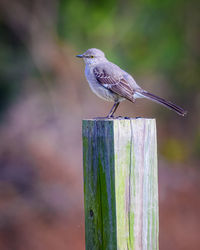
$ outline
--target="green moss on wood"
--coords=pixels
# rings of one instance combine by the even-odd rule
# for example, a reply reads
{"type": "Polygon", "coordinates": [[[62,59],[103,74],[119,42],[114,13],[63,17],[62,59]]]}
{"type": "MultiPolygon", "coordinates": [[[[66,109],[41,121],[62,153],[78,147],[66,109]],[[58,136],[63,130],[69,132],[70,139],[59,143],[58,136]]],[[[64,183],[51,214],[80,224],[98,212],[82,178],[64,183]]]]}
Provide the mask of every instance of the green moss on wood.
{"type": "Polygon", "coordinates": [[[155,120],[151,119],[134,119],[132,120],[89,120],[83,121],[83,154],[84,176],[84,194],[86,233],[86,250],[95,249],[109,250],[122,249],[158,249],[158,212],[157,167],[156,136],[155,120]]]}

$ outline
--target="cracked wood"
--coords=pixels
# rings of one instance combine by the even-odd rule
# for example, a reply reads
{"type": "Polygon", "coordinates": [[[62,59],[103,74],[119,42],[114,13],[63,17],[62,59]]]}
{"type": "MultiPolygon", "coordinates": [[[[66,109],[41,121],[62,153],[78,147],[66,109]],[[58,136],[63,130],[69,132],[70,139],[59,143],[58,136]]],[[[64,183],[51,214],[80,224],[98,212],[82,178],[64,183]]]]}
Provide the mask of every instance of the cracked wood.
{"type": "Polygon", "coordinates": [[[154,119],[147,119],[142,118],[126,120],[122,119],[114,120],[83,120],[83,155],[84,177],[84,190],[85,224],[86,250],[96,249],[103,250],[124,250],[128,249],[141,250],[158,250],[158,193],[157,170],[157,152],[156,129],[156,124],[154,119]]]}

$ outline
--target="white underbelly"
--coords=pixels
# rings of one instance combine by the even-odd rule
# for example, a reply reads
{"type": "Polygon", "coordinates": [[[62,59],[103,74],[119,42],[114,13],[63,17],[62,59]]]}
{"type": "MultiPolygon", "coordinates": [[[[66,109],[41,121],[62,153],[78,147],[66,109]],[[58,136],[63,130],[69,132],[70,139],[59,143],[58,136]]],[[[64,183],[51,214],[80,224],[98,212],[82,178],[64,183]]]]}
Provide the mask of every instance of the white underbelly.
{"type": "Polygon", "coordinates": [[[100,85],[100,83],[98,83],[96,79],[87,78],[87,80],[91,89],[96,95],[102,99],[104,99],[104,100],[113,102],[117,101],[119,97],[115,94],[111,92],[111,91],[100,85]]]}
{"type": "Polygon", "coordinates": [[[91,72],[91,68],[89,69],[86,68],[85,72],[86,78],[92,91],[99,97],[107,101],[116,102],[123,101],[124,99],[124,98],[112,92],[104,87],[99,83],[98,82],[95,77],[92,71],[91,72]]]}
{"type": "Polygon", "coordinates": [[[112,101],[112,102],[116,100],[117,98],[117,96],[116,95],[112,93],[108,90],[100,85],[99,83],[95,84],[92,84],[89,82],[90,87],[93,92],[99,97],[107,101],[112,101]]]}

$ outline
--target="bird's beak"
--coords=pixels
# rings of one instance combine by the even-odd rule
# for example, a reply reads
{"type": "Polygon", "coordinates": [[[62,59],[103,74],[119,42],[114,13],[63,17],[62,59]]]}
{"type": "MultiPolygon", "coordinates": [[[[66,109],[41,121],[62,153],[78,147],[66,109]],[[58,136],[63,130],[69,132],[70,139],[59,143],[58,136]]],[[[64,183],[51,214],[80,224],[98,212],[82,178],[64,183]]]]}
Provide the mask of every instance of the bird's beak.
{"type": "Polygon", "coordinates": [[[81,53],[80,55],[76,55],[76,57],[81,58],[83,58],[83,55],[81,53]]]}

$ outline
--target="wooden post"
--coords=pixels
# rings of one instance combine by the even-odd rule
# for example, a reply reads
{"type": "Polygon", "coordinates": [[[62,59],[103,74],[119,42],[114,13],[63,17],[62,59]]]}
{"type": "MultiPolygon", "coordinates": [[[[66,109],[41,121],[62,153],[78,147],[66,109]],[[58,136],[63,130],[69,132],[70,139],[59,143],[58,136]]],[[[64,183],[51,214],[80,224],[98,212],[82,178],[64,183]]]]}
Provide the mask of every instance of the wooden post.
{"type": "Polygon", "coordinates": [[[90,120],[84,120],[82,129],[83,135],[83,155],[84,177],[84,193],[86,250],[123,250],[128,249],[133,250],[158,250],[158,232],[159,228],[158,219],[158,193],[157,170],[157,152],[156,129],[155,119],[150,119],[138,118],[140,119],[90,120]]]}

